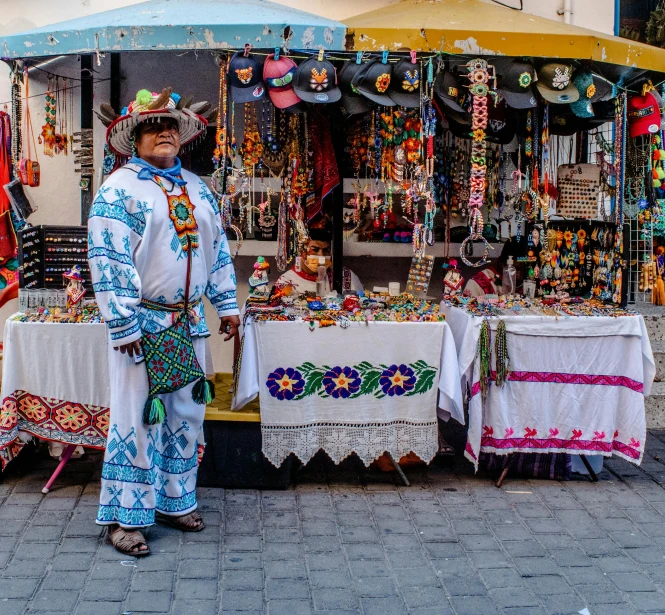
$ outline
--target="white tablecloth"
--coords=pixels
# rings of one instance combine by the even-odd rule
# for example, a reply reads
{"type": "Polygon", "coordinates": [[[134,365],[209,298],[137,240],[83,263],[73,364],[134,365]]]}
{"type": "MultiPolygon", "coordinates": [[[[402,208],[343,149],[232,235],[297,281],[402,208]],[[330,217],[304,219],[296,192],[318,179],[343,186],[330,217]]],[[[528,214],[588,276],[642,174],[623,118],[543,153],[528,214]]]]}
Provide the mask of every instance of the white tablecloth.
{"type": "Polygon", "coordinates": [[[107,354],[107,333],[105,324],[80,324],[26,323],[8,320],[5,324],[2,388],[2,406],[0,417],[0,449],[9,448],[18,436],[18,431],[26,431],[40,438],[68,443],[101,448],[105,447],[110,399],[107,354]]]}
{"type": "Polygon", "coordinates": [[[425,461],[431,460],[438,450],[437,425],[437,389],[442,410],[463,421],[462,395],[458,374],[456,349],[450,329],[446,323],[396,323],[392,322],[354,323],[345,331],[338,326],[311,330],[307,322],[261,322],[249,323],[245,330],[243,356],[234,408],[239,409],[260,394],[263,453],[276,467],[293,452],[305,463],[319,450],[324,449],[337,464],[354,451],[366,465],[387,451],[397,459],[412,451],[425,461]]]}
{"type": "Polygon", "coordinates": [[[610,456],[616,454],[634,463],[640,464],[644,452],[646,433],[644,397],[649,394],[656,370],[645,325],[642,316],[594,317],[509,316],[489,319],[492,335],[492,369],[495,369],[494,344],[496,327],[501,319],[506,325],[511,374],[501,389],[492,381],[486,400],[480,395],[478,343],[483,318],[470,315],[464,310],[442,304],[441,308],[452,331],[458,354],[460,379],[465,390],[468,383],[470,389],[468,438],[465,455],[477,466],[479,451],[506,454],[516,452],[564,452],[575,454],[610,456]]]}

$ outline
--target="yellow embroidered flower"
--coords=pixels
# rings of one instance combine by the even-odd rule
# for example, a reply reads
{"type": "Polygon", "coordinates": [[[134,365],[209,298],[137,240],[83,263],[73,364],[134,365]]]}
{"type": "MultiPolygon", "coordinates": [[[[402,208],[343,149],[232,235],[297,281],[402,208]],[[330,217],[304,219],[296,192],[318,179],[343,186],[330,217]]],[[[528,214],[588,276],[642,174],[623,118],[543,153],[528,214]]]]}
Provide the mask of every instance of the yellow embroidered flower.
{"type": "Polygon", "coordinates": [[[377,79],[375,84],[376,88],[379,93],[385,93],[389,86],[391,78],[389,73],[382,73],[377,79]]]}
{"type": "Polygon", "coordinates": [[[483,129],[479,128],[474,131],[473,130],[472,136],[474,141],[479,142],[483,141],[485,138],[485,133],[483,129]]]}

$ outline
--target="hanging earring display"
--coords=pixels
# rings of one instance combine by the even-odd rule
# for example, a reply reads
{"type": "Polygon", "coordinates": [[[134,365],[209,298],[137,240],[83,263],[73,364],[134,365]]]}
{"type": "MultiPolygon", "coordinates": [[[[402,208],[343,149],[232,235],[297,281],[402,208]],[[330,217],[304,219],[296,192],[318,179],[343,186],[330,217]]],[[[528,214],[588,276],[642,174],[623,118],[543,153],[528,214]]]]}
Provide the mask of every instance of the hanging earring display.
{"type": "Polygon", "coordinates": [[[219,60],[220,71],[219,76],[219,103],[218,107],[219,111],[216,124],[216,135],[215,137],[216,147],[213,154],[213,161],[216,169],[220,168],[225,169],[228,150],[227,103],[228,105],[227,79],[228,61],[226,56],[221,56],[219,60]]]}

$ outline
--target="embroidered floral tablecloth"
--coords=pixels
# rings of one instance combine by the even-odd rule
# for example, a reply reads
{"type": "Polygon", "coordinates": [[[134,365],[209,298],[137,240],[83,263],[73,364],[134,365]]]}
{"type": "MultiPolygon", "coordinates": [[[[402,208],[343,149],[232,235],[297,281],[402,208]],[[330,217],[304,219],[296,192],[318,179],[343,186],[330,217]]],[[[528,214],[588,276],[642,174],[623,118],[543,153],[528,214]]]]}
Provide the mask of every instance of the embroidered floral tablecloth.
{"type": "Polygon", "coordinates": [[[494,371],[487,397],[483,399],[480,391],[477,347],[483,318],[471,315],[462,309],[441,304],[453,334],[458,352],[460,376],[464,388],[469,387],[469,428],[465,455],[477,466],[479,451],[506,454],[516,452],[561,453],[610,456],[616,454],[636,464],[641,463],[645,448],[646,426],[644,397],[649,394],[656,370],[645,324],[641,316],[603,317],[577,317],[511,316],[490,319],[492,352],[499,319],[505,321],[511,372],[503,387],[496,387],[494,371]]]}
{"type": "Polygon", "coordinates": [[[2,404],[0,408],[0,465],[2,469],[23,447],[18,432],[23,431],[42,439],[103,449],[106,443],[110,397],[107,354],[107,333],[105,324],[76,324],[26,323],[8,320],[5,324],[2,388],[2,404]]]}
{"type": "Polygon", "coordinates": [[[437,453],[437,394],[441,407],[458,419],[462,415],[462,398],[454,340],[447,323],[394,323],[390,322],[354,323],[347,329],[336,327],[310,329],[306,322],[259,322],[246,326],[242,364],[234,408],[240,408],[260,394],[263,453],[276,467],[293,452],[305,463],[322,448],[337,464],[354,452],[367,465],[387,451],[396,459],[412,451],[427,462],[437,453]]]}

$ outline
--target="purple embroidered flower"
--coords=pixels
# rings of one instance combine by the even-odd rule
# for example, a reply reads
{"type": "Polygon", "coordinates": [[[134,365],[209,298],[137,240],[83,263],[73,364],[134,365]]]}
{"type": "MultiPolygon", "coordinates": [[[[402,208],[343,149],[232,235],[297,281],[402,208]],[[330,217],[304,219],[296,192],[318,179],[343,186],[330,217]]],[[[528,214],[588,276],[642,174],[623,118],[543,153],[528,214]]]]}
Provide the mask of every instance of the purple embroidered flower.
{"type": "Polygon", "coordinates": [[[358,392],[361,384],[361,380],[357,371],[349,367],[343,367],[336,366],[325,373],[322,380],[322,383],[327,394],[335,398],[347,398],[358,392]]]}
{"type": "Polygon", "coordinates": [[[391,396],[397,395],[400,396],[414,389],[416,382],[413,369],[403,364],[399,365],[392,365],[384,371],[381,375],[379,382],[384,394],[391,396]]]}
{"type": "Polygon", "coordinates": [[[266,385],[272,397],[282,400],[291,400],[303,392],[305,382],[300,372],[290,367],[288,368],[278,368],[270,374],[267,379],[266,385]]]}

